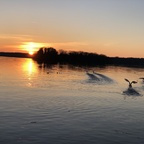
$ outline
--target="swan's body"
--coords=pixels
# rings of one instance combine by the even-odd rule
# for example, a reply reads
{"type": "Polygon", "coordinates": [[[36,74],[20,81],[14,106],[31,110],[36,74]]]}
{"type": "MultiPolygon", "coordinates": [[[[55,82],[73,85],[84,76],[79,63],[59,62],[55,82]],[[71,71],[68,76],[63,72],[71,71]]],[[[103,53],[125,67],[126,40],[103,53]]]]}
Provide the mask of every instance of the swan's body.
{"type": "Polygon", "coordinates": [[[135,90],[135,89],[131,87],[131,88],[126,89],[128,90],[123,91],[123,94],[130,96],[141,96],[141,94],[135,90]]]}

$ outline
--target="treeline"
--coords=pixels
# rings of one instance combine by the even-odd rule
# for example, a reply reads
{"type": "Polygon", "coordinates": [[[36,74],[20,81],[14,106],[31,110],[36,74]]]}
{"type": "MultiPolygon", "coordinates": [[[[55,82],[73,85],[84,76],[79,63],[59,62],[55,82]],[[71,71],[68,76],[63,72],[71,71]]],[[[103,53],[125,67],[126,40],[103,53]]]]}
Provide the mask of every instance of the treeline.
{"type": "Polygon", "coordinates": [[[111,65],[120,66],[135,67],[140,67],[144,68],[144,58],[134,58],[130,57],[132,58],[127,58],[113,57],[109,57],[109,63],[107,64],[111,65]]]}
{"type": "Polygon", "coordinates": [[[57,50],[51,47],[47,48],[43,47],[44,48],[40,48],[38,52],[35,54],[33,58],[39,63],[56,64],[56,63],[63,64],[81,65],[88,65],[92,66],[97,65],[106,65],[107,63],[108,57],[104,55],[100,55],[95,53],[91,53],[79,51],[80,52],[72,51],[69,52],[62,50],[57,51],[57,50]]]}
{"type": "Polygon", "coordinates": [[[62,50],[57,51],[55,48],[49,47],[43,47],[42,49],[41,47],[33,57],[33,59],[37,61],[37,62],[43,64],[41,63],[48,64],[58,64],[56,63],[63,64],[69,64],[81,66],[104,66],[109,65],[133,67],[144,67],[144,59],[142,58],[127,58],[113,57],[109,57],[105,55],[101,54],[85,52],[79,51],[80,52],[72,51],[69,52],[62,50]]]}

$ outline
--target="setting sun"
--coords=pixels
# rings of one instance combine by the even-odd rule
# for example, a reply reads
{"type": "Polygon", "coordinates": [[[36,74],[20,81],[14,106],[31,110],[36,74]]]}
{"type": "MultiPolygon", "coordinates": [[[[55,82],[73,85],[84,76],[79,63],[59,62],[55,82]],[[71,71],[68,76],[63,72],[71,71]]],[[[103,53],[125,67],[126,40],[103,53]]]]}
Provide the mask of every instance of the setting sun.
{"type": "Polygon", "coordinates": [[[27,42],[23,43],[20,47],[25,51],[26,51],[31,55],[33,55],[39,48],[44,46],[45,45],[41,43],[31,42],[27,42]]]}
{"type": "Polygon", "coordinates": [[[29,54],[32,55],[35,53],[33,51],[29,51],[29,54]]]}

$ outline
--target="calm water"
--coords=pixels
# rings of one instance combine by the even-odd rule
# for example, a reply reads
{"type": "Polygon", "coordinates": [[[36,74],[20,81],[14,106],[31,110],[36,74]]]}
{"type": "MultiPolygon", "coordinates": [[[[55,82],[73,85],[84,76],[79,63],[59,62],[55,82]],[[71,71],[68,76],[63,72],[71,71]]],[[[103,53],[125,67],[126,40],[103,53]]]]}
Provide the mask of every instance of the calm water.
{"type": "Polygon", "coordinates": [[[136,68],[110,67],[101,68],[95,67],[89,69],[89,74],[85,73],[86,69],[77,67],[54,65],[56,66],[41,67],[36,63],[30,59],[8,58],[0,57],[0,144],[77,144],[144,144],[144,84],[139,78],[144,76],[144,69],[136,68]],[[123,79],[125,78],[139,82],[133,85],[134,94],[128,91],[128,83],[123,79]],[[98,73],[103,74],[97,82],[97,76],[92,73],[93,70],[98,73]]]}

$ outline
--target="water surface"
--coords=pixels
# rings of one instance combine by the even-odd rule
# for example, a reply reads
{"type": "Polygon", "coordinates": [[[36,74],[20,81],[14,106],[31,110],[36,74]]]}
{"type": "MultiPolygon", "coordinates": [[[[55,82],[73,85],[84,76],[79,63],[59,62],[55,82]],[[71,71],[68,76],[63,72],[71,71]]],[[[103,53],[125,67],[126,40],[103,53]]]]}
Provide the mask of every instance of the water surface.
{"type": "Polygon", "coordinates": [[[39,65],[31,59],[12,58],[0,57],[0,143],[3,144],[68,144],[125,144],[123,143],[137,144],[144,143],[144,114],[144,84],[139,78],[144,76],[144,69],[140,68],[112,67],[113,66],[105,67],[97,67],[87,68],[64,65],[42,66],[39,65]],[[133,89],[141,95],[130,94],[130,95],[122,93],[128,90],[128,83],[123,79],[125,78],[137,81],[137,84],[133,84],[133,89]],[[111,79],[113,81],[109,81],[103,77],[98,81],[93,77],[88,76],[86,70],[88,70],[89,74],[94,75],[93,71],[103,75],[111,79]]]}

